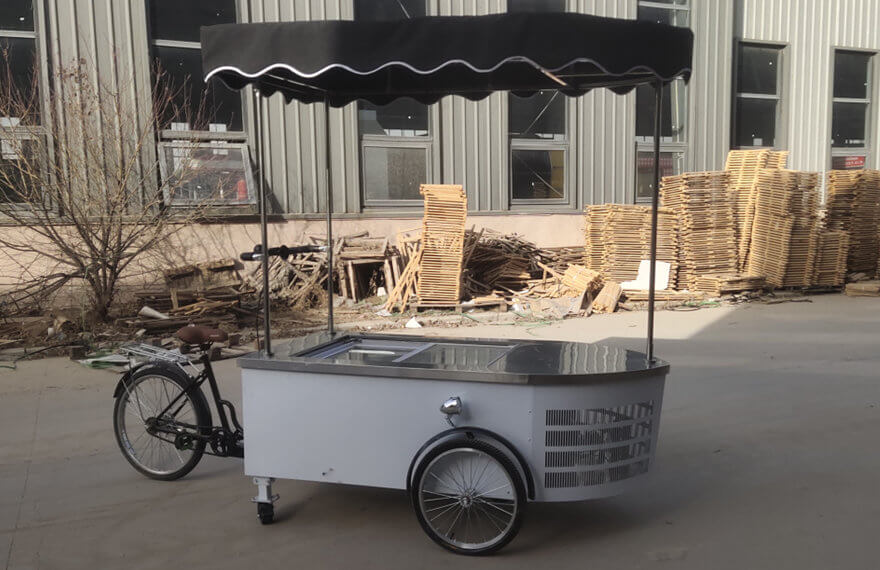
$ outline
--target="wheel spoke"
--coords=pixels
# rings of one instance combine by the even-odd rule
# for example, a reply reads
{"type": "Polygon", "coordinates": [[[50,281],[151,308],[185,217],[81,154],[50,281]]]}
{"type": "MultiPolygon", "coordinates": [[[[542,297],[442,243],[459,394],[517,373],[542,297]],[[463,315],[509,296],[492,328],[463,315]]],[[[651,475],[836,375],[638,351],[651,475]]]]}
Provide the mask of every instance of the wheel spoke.
{"type": "Polygon", "coordinates": [[[510,469],[497,458],[481,450],[467,447],[453,448],[433,458],[424,469],[419,480],[417,508],[423,521],[437,540],[452,547],[476,551],[490,550],[505,543],[515,529],[515,523],[520,508],[510,469]]]}
{"type": "MultiPolygon", "coordinates": [[[[190,394],[181,395],[183,391],[175,381],[160,375],[151,375],[134,379],[126,387],[126,392],[118,403],[117,428],[121,448],[131,461],[151,475],[169,475],[186,466],[196,452],[192,449],[179,449],[175,443],[174,434],[161,432],[152,436],[146,429],[146,419],[152,417],[163,420],[167,427],[172,428],[180,424],[198,425],[196,410],[190,394]],[[161,418],[156,417],[179,395],[174,415],[166,414],[161,418]]],[[[186,427],[187,433],[192,431],[186,427]]]]}

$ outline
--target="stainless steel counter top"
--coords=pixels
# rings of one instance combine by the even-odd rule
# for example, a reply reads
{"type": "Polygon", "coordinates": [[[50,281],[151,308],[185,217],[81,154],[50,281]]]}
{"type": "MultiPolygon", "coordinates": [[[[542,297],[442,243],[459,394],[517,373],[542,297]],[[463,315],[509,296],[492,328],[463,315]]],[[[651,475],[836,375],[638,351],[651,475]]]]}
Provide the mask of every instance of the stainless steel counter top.
{"type": "Polygon", "coordinates": [[[396,378],[541,385],[586,384],[616,381],[648,375],[667,374],[670,364],[658,359],[650,364],[643,353],[607,345],[552,341],[497,339],[479,339],[345,333],[331,336],[327,333],[317,333],[277,345],[275,354],[270,357],[259,351],[237,358],[240,368],[396,378]]]}

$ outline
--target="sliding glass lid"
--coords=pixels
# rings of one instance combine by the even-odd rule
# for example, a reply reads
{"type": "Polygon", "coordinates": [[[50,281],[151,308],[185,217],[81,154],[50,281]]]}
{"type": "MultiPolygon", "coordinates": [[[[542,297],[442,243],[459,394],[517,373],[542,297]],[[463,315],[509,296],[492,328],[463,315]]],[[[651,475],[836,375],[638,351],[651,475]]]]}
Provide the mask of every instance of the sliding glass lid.
{"type": "Polygon", "coordinates": [[[351,364],[362,364],[382,366],[398,366],[428,368],[486,368],[503,357],[518,344],[514,343],[471,343],[466,341],[454,342],[435,342],[422,339],[406,340],[389,340],[370,338],[343,338],[335,342],[298,353],[296,356],[321,359],[326,361],[351,364]]]}

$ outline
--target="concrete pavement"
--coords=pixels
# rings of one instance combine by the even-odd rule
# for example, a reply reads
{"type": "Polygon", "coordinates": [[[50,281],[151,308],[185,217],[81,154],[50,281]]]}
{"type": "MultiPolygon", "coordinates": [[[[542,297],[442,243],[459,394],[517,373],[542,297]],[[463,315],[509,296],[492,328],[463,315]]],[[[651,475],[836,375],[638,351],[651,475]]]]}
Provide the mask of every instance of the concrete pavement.
{"type": "MultiPolygon", "coordinates": [[[[448,554],[422,535],[404,492],[279,480],[275,525],[261,527],[249,499],[255,492],[237,460],[207,457],[186,479],[170,483],[147,480],[128,466],[116,447],[112,431],[112,392],[117,376],[57,358],[19,364],[18,371],[0,370],[0,565],[8,569],[297,568],[535,568],[806,569],[878,569],[874,541],[880,532],[880,358],[880,300],[829,295],[811,298],[813,302],[657,313],[657,354],[672,363],[663,409],[660,441],[653,475],[639,492],[586,504],[530,504],[522,530],[513,543],[493,558],[471,559],[448,554]]],[[[549,324],[418,330],[423,334],[602,340],[642,350],[645,313],[625,313],[549,324]]],[[[237,402],[240,388],[234,361],[218,365],[224,395],[237,402]]]]}

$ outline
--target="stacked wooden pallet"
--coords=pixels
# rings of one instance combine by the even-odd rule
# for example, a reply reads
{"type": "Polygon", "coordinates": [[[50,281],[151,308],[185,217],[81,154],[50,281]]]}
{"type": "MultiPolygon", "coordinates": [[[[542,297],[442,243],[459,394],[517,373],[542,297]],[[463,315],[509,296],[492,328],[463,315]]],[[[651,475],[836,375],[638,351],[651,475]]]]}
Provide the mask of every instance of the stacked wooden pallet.
{"type": "Polygon", "coordinates": [[[852,219],[853,207],[859,183],[862,176],[862,171],[854,170],[832,170],[827,173],[825,217],[826,228],[831,231],[844,231],[849,233],[852,228],[852,219]]]}
{"type": "Polygon", "coordinates": [[[819,233],[817,241],[817,254],[811,284],[821,286],[840,286],[844,284],[846,273],[847,253],[849,249],[849,234],[841,230],[830,230],[819,233]]]}
{"type": "Polygon", "coordinates": [[[847,267],[848,272],[862,272],[872,276],[876,273],[878,266],[878,253],[880,253],[880,242],[878,242],[878,230],[880,230],[880,170],[866,170],[861,173],[857,186],[852,206],[850,234],[850,246],[847,267]]]}
{"type": "Polygon", "coordinates": [[[730,173],[729,188],[735,224],[735,236],[738,246],[738,260],[739,270],[743,271],[745,267],[751,233],[751,221],[754,204],[753,192],[759,170],[766,166],[770,151],[764,149],[748,150],[733,150],[729,152],[724,169],[730,173]]]}
{"type": "Polygon", "coordinates": [[[674,212],[678,220],[679,266],[677,283],[679,289],[696,290],[697,279],[703,275],[727,274],[737,272],[737,248],[735,240],[735,225],[730,195],[727,189],[730,174],[726,171],[689,173],[663,178],[661,185],[661,199],[663,206],[674,212]]]}
{"type": "Polygon", "coordinates": [[[714,296],[718,296],[746,291],[753,291],[762,289],[765,285],[765,281],[763,277],[759,276],[749,276],[733,273],[734,274],[702,275],[697,278],[695,289],[699,291],[707,293],[714,296]]]}
{"type": "Polygon", "coordinates": [[[729,152],[725,166],[725,170],[730,172],[729,190],[732,195],[732,201],[735,223],[735,235],[738,246],[738,260],[740,272],[744,270],[747,264],[755,209],[755,187],[759,170],[764,168],[781,169],[786,166],[789,151],[772,151],[765,149],[750,149],[748,150],[734,150],[729,152]]]}
{"type": "Polygon", "coordinates": [[[605,222],[609,209],[607,205],[591,205],[586,207],[585,212],[585,240],[584,265],[589,269],[601,271],[603,261],[605,244],[603,234],[605,227],[605,222]]]}
{"type": "Polygon", "coordinates": [[[769,151],[765,168],[778,169],[782,169],[786,168],[789,151],[769,151]]]}
{"type": "Polygon", "coordinates": [[[424,197],[424,210],[422,240],[418,283],[416,288],[420,305],[452,306],[459,303],[461,291],[461,278],[463,245],[467,212],[467,199],[461,185],[421,185],[420,192],[424,197]]]}
{"type": "Polygon", "coordinates": [[[762,169],[758,175],[752,233],[746,269],[748,275],[764,277],[769,285],[776,287],[783,286],[790,251],[791,235],[794,219],[790,212],[798,181],[797,172],[786,170],[762,169]]]}
{"type": "MultiPolygon", "coordinates": [[[[602,250],[601,272],[603,279],[621,282],[636,279],[640,262],[650,258],[651,208],[642,206],[608,204],[603,207],[604,215],[602,219],[601,242],[604,246],[602,250]]],[[[678,262],[677,221],[674,212],[662,207],[658,213],[657,260],[671,263],[669,288],[674,288],[678,262]]],[[[591,219],[587,225],[587,234],[597,234],[596,222],[591,219]]],[[[588,244],[587,251],[591,250],[594,244],[588,244]]],[[[587,258],[592,257],[592,251],[587,258]]],[[[591,269],[596,269],[594,264],[591,269]]]]}
{"type": "Polygon", "coordinates": [[[790,242],[788,261],[783,280],[783,287],[805,287],[810,285],[812,281],[816,259],[817,244],[819,228],[818,209],[818,190],[819,174],[808,172],[795,172],[796,184],[794,190],[790,210],[793,221],[790,242]]]}

